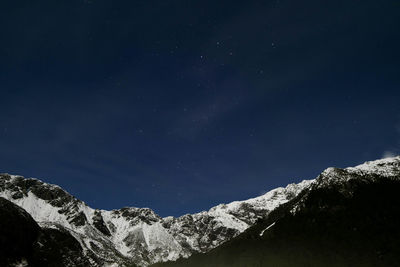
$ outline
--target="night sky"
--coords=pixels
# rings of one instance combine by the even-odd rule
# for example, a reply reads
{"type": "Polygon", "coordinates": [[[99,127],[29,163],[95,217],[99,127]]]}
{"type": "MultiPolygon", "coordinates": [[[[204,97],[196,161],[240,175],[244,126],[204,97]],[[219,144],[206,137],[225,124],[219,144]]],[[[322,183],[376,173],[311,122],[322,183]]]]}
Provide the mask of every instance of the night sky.
{"type": "Polygon", "coordinates": [[[314,178],[328,166],[345,167],[400,153],[400,0],[270,1],[132,1],[69,0],[65,1],[3,1],[0,5],[0,97],[0,171],[34,177],[59,185],[94,208],[112,209],[127,206],[150,207],[162,216],[177,215],[205,210],[216,204],[254,197],[279,186],[314,178]]]}

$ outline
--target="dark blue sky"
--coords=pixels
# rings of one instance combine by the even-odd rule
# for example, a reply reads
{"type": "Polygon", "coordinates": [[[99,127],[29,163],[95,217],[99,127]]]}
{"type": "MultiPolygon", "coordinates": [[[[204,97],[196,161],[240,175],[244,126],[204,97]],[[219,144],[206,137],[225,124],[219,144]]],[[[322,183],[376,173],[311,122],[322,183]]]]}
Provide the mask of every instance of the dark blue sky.
{"type": "Polygon", "coordinates": [[[120,1],[72,0],[66,1],[6,1],[0,5],[1,40],[0,45],[0,171],[40,178],[45,181],[58,184],[93,207],[109,209],[127,206],[150,207],[161,215],[176,215],[203,210],[219,203],[253,197],[278,186],[313,178],[328,166],[346,167],[400,152],[400,0],[368,1],[339,0],[331,1],[120,1]]]}

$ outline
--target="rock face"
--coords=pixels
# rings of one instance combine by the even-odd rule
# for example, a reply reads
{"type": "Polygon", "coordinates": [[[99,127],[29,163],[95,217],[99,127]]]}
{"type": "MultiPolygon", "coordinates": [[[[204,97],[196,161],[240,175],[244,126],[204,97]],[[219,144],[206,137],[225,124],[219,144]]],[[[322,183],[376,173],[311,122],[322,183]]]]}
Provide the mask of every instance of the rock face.
{"type": "Polygon", "coordinates": [[[83,254],[82,248],[77,240],[67,231],[63,229],[48,228],[44,227],[42,229],[26,211],[4,198],[0,198],[0,266],[83,266],[81,267],[90,265],[90,259],[83,254]]]}
{"type": "Polygon", "coordinates": [[[245,266],[375,266],[397,266],[400,261],[400,199],[398,195],[400,188],[400,156],[366,163],[355,167],[343,169],[335,168],[328,168],[318,176],[316,180],[293,199],[275,209],[264,219],[259,221],[243,233],[218,247],[204,254],[197,254],[185,259],[180,259],[175,262],[159,263],[154,266],[189,266],[193,267],[202,266],[236,267],[245,266]]]}
{"type": "Polygon", "coordinates": [[[147,208],[125,208],[109,211],[92,209],[56,185],[48,184],[36,179],[6,174],[0,174],[0,196],[11,201],[28,212],[41,227],[52,236],[67,234],[74,240],[78,242],[86,261],[86,266],[99,266],[115,264],[119,266],[128,266],[133,265],[146,266],[153,263],[174,260],[199,252],[207,252],[239,234],[267,215],[271,211],[280,205],[290,200],[311,184],[313,181],[304,181],[298,184],[291,184],[284,188],[277,188],[259,197],[243,201],[237,201],[227,204],[222,204],[205,211],[195,214],[188,214],[177,218],[173,217],[162,218],[147,208]]]}
{"type": "Polygon", "coordinates": [[[319,190],[331,190],[340,193],[343,198],[351,198],[359,185],[372,184],[385,180],[400,181],[400,156],[397,157],[388,158],[364,163],[355,167],[350,167],[343,169],[330,167],[323,171],[307,189],[303,193],[304,195],[293,208],[292,212],[294,213],[303,207],[303,203],[308,199],[309,192],[315,192],[319,190]]]}

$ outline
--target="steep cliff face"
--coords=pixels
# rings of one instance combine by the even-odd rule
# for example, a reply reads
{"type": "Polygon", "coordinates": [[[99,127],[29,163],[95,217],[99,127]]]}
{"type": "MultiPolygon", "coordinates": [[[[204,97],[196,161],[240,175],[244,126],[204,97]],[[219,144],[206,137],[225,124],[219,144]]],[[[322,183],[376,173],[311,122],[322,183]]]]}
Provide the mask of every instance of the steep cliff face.
{"type": "Polygon", "coordinates": [[[68,232],[78,241],[83,251],[92,266],[111,264],[125,265],[134,264],[142,266],[161,261],[175,260],[182,257],[187,257],[196,252],[205,252],[236,236],[252,225],[259,219],[263,218],[272,210],[296,196],[301,190],[310,185],[312,181],[304,181],[298,184],[292,184],[284,188],[277,188],[259,197],[243,201],[237,201],[227,204],[221,204],[206,211],[195,214],[188,214],[177,218],[173,217],[162,218],[147,208],[125,208],[109,211],[92,209],[56,185],[47,184],[37,179],[27,179],[20,176],[0,174],[0,196],[9,200],[26,210],[39,225],[48,228],[54,228],[68,232]]]}
{"type": "Polygon", "coordinates": [[[30,215],[22,208],[5,199],[0,197],[0,266],[81,266],[89,266],[94,259],[84,255],[82,248],[77,240],[67,231],[63,229],[40,227],[30,215]]]}

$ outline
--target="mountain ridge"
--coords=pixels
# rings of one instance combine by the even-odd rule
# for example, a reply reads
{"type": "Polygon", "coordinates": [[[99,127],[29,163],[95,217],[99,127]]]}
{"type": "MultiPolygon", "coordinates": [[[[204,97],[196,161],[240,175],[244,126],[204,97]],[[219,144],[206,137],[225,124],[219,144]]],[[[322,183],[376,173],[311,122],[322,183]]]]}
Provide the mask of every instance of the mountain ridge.
{"type": "Polygon", "coordinates": [[[129,262],[142,266],[161,261],[174,260],[183,257],[187,257],[194,253],[205,252],[219,245],[242,232],[276,207],[292,198],[312,182],[306,180],[298,184],[291,184],[286,187],[279,187],[261,196],[243,201],[236,201],[226,204],[220,204],[208,210],[193,214],[188,214],[178,217],[169,216],[162,218],[149,208],[126,207],[118,210],[105,210],[93,209],[58,186],[46,183],[36,178],[25,178],[16,175],[0,174],[0,196],[5,198],[24,208],[41,226],[67,229],[80,243],[86,252],[91,255],[94,267],[98,261],[107,264],[129,264],[129,262]]]}
{"type": "MultiPolygon", "coordinates": [[[[356,166],[342,169],[330,167],[326,169],[314,180],[304,180],[298,184],[292,184],[274,189],[261,196],[241,201],[235,201],[225,204],[220,204],[205,211],[193,214],[186,214],[179,217],[168,216],[162,218],[149,208],[126,207],[121,209],[107,210],[93,209],[58,186],[49,184],[35,178],[25,178],[21,176],[5,174],[0,174],[0,196],[11,201],[26,210],[43,229],[55,229],[67,231],[81,246],[91,266],[129,266],[134,265],[145,266],[159,262],[172,261],[200,253],[205,253],[219,247],[245,232],[259,222],[269,218],[269,214],[295,200],[300,199],[291,209],[293,216],[305,206],[301,201],[310,191],[328,188],[336,188],[344,194],[351,195],[351,185],[349,181],[356,177],[358,181],[371,183],[382,177],[397,177],[400,173],[400,157],[393,157],[364,163],[356,166]]],[[[273,221],[262,229],[266,231],[271,227],[275,228],[273,221]]]]}
{"type": "Polygon", "coordinates": [[[400,260],[400,207],[400,200],[397,196],[400,189],[400,156],[363,163],[357,166],[342,169],[336,168],[328,168],[321,173],[312,184],[290,201],[279,206],[266,217],[239,235],[214,249],[203,254],[195,254],[187,259],[180,259],[175,262],[160,263],[153,265],[162,267],[201,266],[235,267],[246,266],[396,266],[400,260]]]}

